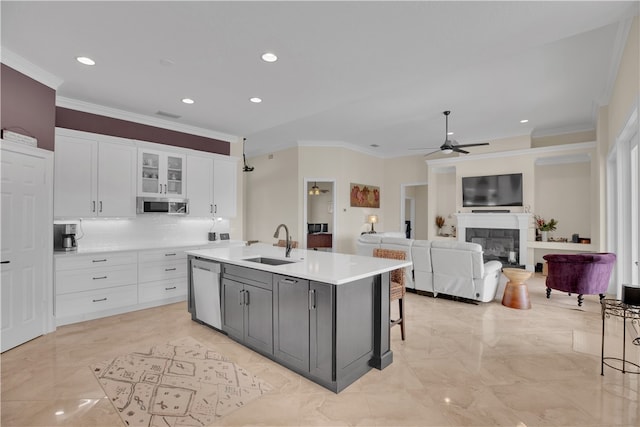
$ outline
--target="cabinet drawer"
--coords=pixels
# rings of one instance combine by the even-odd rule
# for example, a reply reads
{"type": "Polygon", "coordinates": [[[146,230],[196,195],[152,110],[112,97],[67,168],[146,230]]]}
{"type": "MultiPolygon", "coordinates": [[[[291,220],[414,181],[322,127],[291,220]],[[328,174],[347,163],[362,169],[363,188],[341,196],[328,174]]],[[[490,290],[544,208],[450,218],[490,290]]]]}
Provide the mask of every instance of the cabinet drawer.
{"type": "Polygon", "coordinates": [[[187,259],[168,262],[162,262],[139,264],[139,272],[138,276],[141,283],[169,279],[187,279],[187,259]]]}
{"type": "Polygon", "coordinates": [[[104,289],[79,292],[56,296],[56,318],[62,318],[75,315],[84,314],[137,304],[137,286],[135,285],[122,286],[104,289]]]}
{"type": "Polygon", "coordinates": [[[139,285],[138,290],[138,297],[139,303],[144,303],[177,297],[181,296],[186,298],[187,292],[187,283],[186,279],[165,280],[145,283],[139,285]]]}
{"type": "Polygon", "coordinates": [[[124,252],[122,253],[114,253],[91,255],[75,255],[59,256],[55,258],[55,267],[56,271],[103,267],[110,266],[132,264],[137,264],[137,252],[124,252]]]}
{"type": "Polygon", "coordinates": [[[167,261],[179,260],[183,260],[187,258],[184,248],[180,249],[174,249],[168,248],[162,250],[144,251],[138,252],[138,258],[140,263],[154,262],[167,261]]]}
{"type": "Polygon", "coordinates": [[[251,284],[265,289],[272,290],[273,287],[272,282],[272,273],[229,264],[223,264],[223,276],[228,277],[241,282],[251,284]]]}
{"type": "Polygon", "coordinates": [[[137,273],[136,264],[130,264],[128,265],[107,267],[101,268],[57,271],[55,279],[56,293],[58,295],[81,291],[86,291],[107,288],[117,286],[137,284],[137,273]]]}

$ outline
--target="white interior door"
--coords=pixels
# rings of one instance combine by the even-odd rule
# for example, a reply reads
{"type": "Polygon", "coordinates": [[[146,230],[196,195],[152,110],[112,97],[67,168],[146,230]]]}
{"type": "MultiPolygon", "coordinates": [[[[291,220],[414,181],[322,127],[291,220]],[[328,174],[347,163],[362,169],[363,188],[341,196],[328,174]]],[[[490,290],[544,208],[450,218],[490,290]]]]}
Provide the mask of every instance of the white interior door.
{"type": "Polygon", "coordinates": [[[48,204],[46,173],[46,159],[2,149],[1,170],[1,297],[1,351],[7,350],[43,334],[45,330],[45,316],[48,311],[45,305],[47,256],[50,252],[49,225],[52,221],[48,204]]]}

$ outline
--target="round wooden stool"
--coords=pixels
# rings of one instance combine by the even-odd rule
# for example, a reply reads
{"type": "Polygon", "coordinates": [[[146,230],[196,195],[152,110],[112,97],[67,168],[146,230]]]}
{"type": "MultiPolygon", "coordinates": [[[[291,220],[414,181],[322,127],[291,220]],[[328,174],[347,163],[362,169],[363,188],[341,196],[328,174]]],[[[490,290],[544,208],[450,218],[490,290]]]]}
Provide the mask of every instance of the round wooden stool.
{"type": "Polygon", "coordinates": [[[525,282],[532,274],[532,272],[526,270],[514,268],[505,268],[501,271],[509,280],[506,285],[502,301],[502,305],[516,309],[530,309],[531,307],[527,286],[525,282]]]}

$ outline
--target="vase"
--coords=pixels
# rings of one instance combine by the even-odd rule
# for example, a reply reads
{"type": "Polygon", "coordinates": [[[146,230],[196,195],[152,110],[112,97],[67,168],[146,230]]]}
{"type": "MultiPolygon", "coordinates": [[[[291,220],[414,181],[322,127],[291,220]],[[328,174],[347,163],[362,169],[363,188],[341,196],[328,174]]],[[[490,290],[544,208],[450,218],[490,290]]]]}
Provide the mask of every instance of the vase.
{"type": "Polygon", "coordinates": [[[541,231],[541,241],[546,242],[548,241],[548,231],[541,231]]]}

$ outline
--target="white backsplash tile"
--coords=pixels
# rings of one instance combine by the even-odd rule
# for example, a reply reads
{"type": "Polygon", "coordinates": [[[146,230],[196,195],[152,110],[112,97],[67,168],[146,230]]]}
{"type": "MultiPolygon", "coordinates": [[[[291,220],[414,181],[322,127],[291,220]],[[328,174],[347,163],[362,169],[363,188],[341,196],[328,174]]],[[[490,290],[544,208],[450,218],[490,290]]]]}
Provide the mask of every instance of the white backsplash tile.
{"type": "Polygon", "coordinates": [[[85,219],[78,223],[77,238],[80,250],[109,249],[136,247],[146,247],[188,244],[206,242],[209,231],[219,232],[229,232],[230,228],[229,219],[216,219],[215,224],[212,218],[189,218],[166,215],[143,215],[133,219],[85,219]]]}

